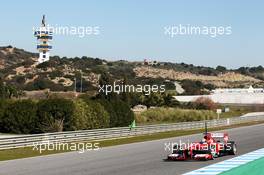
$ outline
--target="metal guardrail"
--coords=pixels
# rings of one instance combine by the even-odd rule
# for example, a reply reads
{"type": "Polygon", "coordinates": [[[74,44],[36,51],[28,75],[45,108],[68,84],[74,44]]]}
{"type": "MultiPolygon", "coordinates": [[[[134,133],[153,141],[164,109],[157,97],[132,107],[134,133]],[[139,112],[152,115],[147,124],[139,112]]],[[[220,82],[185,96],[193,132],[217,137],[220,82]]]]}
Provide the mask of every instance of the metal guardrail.
{"type": "MultiPolygon", "coordinates": [[[[131,130],[127,127],[109,128],[103,129],[85,130],[77,131],[59,132],[53,133],[35,134],[31,135],[15,136],[7,138],[0,138],[0,150],[10,149],[15,148],[32,146],[36,143],[43,143],[49,141],[49,143],[56,142],[67,142],[88,141],[109,139],[125,137],[129,137],[138,135],[151,134],[159,132],[171,131],[178,130],[186,130],[199,129],[204,128],[204,121],[197,121],[193,122],[185,122],[168,124],[146,125],[142,126],[138,126],[131,130]]],[[[207,126],[212,128],[213,127],[226,126],[230,125],[256,121],[264,121],[264,116],[250,116],[246,117],[235,117],[226,119],[214,120],[207,120],[207,126]]]]}

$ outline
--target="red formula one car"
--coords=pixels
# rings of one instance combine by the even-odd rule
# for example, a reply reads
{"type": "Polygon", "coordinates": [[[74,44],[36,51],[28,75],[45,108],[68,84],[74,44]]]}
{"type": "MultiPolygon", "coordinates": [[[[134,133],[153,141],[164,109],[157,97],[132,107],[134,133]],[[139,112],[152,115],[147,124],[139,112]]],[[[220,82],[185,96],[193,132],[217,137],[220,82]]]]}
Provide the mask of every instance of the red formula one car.
{"type": "Polygon", "coordinates": [[[227,155],[235,155],[237,150],[236,145],[234,141],[229,141],[229,138],[227,133],[209,133],[205,132],[202,141],[198,142],[194,142],[189,145],[186,148],[186,145],[183,149],[182,147],[178,149],[178,145],[173,149],[172,153],[167,156],[168,161],[169,160],[186,160],[190,159],[197,160],[211,160],[217,157],[227,155]]]}

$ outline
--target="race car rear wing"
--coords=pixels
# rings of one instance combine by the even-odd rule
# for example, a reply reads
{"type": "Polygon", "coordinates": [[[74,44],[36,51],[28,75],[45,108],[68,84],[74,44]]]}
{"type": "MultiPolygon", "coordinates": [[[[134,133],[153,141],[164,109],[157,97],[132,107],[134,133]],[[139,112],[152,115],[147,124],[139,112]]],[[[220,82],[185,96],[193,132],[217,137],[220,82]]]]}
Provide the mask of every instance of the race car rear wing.
{"type": "Polygon", "coordinates": [[[204,135],[210,138],[223,138],[228,137],[228,134],[226,133],[204,133],[204,135]]]}
{"type": "Polygon", "coordinates": [[[216,139],[223,138],[223,139],[226,143],[229,139],[228,134],[226,133],[208,133],[204,135],[207,136],[207,139],[211,139],[209,138],[216,139]]]}
{"type": "Polygon", "coordinates": [[[223,138],[228,135],[226,134],[228,133],[207,133],[210,134],[211,137],[214,138],[223,138]]]}

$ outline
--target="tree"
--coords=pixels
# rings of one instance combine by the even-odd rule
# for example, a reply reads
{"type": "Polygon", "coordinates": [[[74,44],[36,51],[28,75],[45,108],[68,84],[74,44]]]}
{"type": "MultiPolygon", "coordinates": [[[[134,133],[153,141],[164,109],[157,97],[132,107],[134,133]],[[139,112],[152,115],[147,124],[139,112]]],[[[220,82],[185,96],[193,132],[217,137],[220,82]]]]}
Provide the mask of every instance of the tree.
{"type": "Polygon", "coordinates": [[[39,128],[41,132],[57,132],[65,130],[70,130],[71,126],[71,118],[73,114],[74,108],[73,102],[71,100],[61,99],[45,99],[39,101],[38,106],[37,114],[39,122],[39,128]]]}
{"type": "Polygon", "coordinates": [[[103,72],[100,77],[99,80],[99,85],[102,89],[103,87],[103,90],[100,90],[97,96],[97,98],[102,99],[106,99],[110,100],[111,98],[115,98],[116,96],[117,95],[113,93],[115,92],[112,92],[108,94],[105,93],[106,87],[106,86],[111,85],[113,85],[113,81],[109,74],[105,72],[103,72]]]}
{"type": "Polygon", "coordinates": [[[102,128],[106,128],[110,126],[110,118],[109,114],[101,104],[95,101],[88,100],[90,101],[86,101],[86,102],[91,109],[92,109],[92,113],[91,113],[93,117],[92,123],[92,127],[93,129],[102,128]]]}
{"type": "Polygon", "coordinates": [[[3,123],[5,111],[8,105],[8,101],[3,99],[1,99],[0,102],[0,132],[6,132],[4,126],[5,126],[4,121],[3,123]]]}
{"type": "Polygon", "coordinates": [[[113,127],[117,126],[116,121],[118,118],[117,114],[114,108],[113,109],[113,105],[110,101],[103,99],[100,99],[96,100],[96,101],[101,104],[108,113],[109,115],[109,127],[113,127]]]}
{"type": "Polygon", "coordinates": [[[2,131],[5,132],[21,134],[26,134],[35,133],[36,131],[36,122],[37,124],[36,112],[37,110],[36,103],[31,100],[15,100],[17,101],[11,101],[6,103],[8,104],[5,108],[4,114],[2,118],[2,131]]]}
{"type": "Polygon", "coordinates": [[[135,106],[139,104],[143,104],[143,94],[142,93],[134,92],[133,93],[129,93],[130,97],[130,107],[131,107],[135,106]]]}
{"type": "MultiPolygon", "coordinates": [[[[131,107],[131,96],[129,92],[121,92],[121,100],[123,100],[125,102],[131,107]]],[[[125,76],[124,75],[123,83],[122,84],[124,88],[128,83],[127,77],[125,76]]]]}
{"type": "Polygon", "coordinates": [[[131,123],[134,119],[134,114],[131,110],[128,104],[120,100],[112,102],[111,101],[114,111],[115,109],[116,114],[116,118],[111,120],[111,117],[110,120],[110,124],[114,127],[118,127],[127,126],[131,124],[131,123]]]}
{"type": "Polygon", "coordinates": [[[6,88],[3,81],[2,82],[2,78],[0,78],[0,99],[4,99],[8,97],[7,96],[6,88]]]}
{"type": "Polygon", "coordinates": [[[144,103],[147,107],[156,106],[162,106],[164,104],[164,100],[161,94],[159,93],[152,93],[150,95],[146,95],[145,94],[144,103]]]}
{"type": "MultiPolygon", "coordinates": [[[[109,94],[105,94],[105,92],[101,91],[95,98],[100,104],[104,106],[105,110],[109,113],[110,117],[110,122],[109,126],[112,127],[128,126],[134,119],[134,113],[131,111],[130,106],[130,98],[128,93],[123,93],[120,95],[115,94],[117,93],[111,92],[109,94]]],[[[113,80],[110,76],[109,74],[104,72],[101,75],[99,82],[100,87],[104,87],[105,90],[107,88],[104,86],[111,85],[113,86],[113,80]]],[[[127,82],[126,78],[124,78],[124,80],[123,84],[126,84],[127,82]]]]}
{"type": "Polygon", "coordinates": [[[98,99],[100,100],[96,100],[102,105],[103,105],[105,110],[109,113],[110,117],[110,121],[109,126],[111,127],[115,127],[128,126],[134,119],[134,114],[131,110],[128,104],[124,102],[121,100],[110,100],[110,101],[103,99],[98,99]]]}
{"type": "Polygon", "coordinates": [[[44,79],[36,79],[38,80],[34,81],[33,85],[33,89],[37,90],[41,90],[45,89],[49,87],[48,85],[48,81],[44,79]]]}
{"type": "Polygon", "coordinates": [[[201,97],[197,98],[194,102],[194,107],[197,109],[211,110],[215,110],[217,107],[217,106],[210,98],[204,97],[201,97]]]}
{"type": "Polygon", "coordinates": [[[174,98],[173,99],[173,95],[169,93],[165,94],[163,94],[164,105],[168,107],[175,107],[180,106],[180,102],[178,101],[174,98]]]}
{"type": "Polygon", "coordinates": [[[226,68],[226,67],[218,65],[216,68],[216,70],[223,73],[224,71],[225,73],[227,69],[226,68]]]}
{"type": "Polygon", "coordinates": [[[198,95],[202,94],[202,90],[204,87],[201,81],[184,80],[183,80],[182,83],[182,87],[185,91],[184,94],[187,95],[198,95]]]}
{"type": "Polygon", "coordinates": [[[23,95],[24,95],[23,91],[19,90],[13,86],[6,86],[7,91],[7,95],[10,100],[12,97],[18,98],[23,95]]]}
{"type": "Polygon", "coordinates": [[[71,121],[71,129],[74,130],[79,130],[90,129],[92,128],[90,124],[93,122],[91,122],[92,118],[92,109],[88,106],[86,102],[85,102],[81,99],[79,99],[74,101],[74,110],[73,117],[71,121]]]}
{"type": "Polygon", "coordinates": [[[71,123],[72,129],[75,130],[92,129],[105,128],[109,127],[110,117],[108,113],[101,104],[95,101],[92,101],[88,99],[78,99],[74,101],[74,112],[73,117],[71,123]]]}
{"type": "Polygon", "coordinates": [[[242,74],[247,75],[248,75],[249,71],[248,69],[250,68],[247,67],[240,67],[237,71],[242,74]]]}
{"type": "Polygon", "coordinates": [[[4,84],[4,83],[1,79],[0,77],[0,99],[5,99],[9,98],[10,99],[14,97],[17,98],[23,95],[23,92],[20,90],[19,90],[13,86],[4,84]]]}

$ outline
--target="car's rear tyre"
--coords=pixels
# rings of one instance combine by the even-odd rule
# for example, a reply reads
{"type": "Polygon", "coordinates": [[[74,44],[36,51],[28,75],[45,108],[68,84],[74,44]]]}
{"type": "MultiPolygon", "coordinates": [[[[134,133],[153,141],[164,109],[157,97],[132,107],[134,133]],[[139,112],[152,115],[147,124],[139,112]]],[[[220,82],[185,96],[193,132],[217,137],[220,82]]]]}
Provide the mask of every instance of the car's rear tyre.
{"type": "Polygon", "coordinates": [[[230,147],[231,147],[229,151],[228,149],[228,154],[232,155],[236,155],[237,151],[237,148],[235,143],[233,142],[228,142],[230,143],[230,147]]]}

